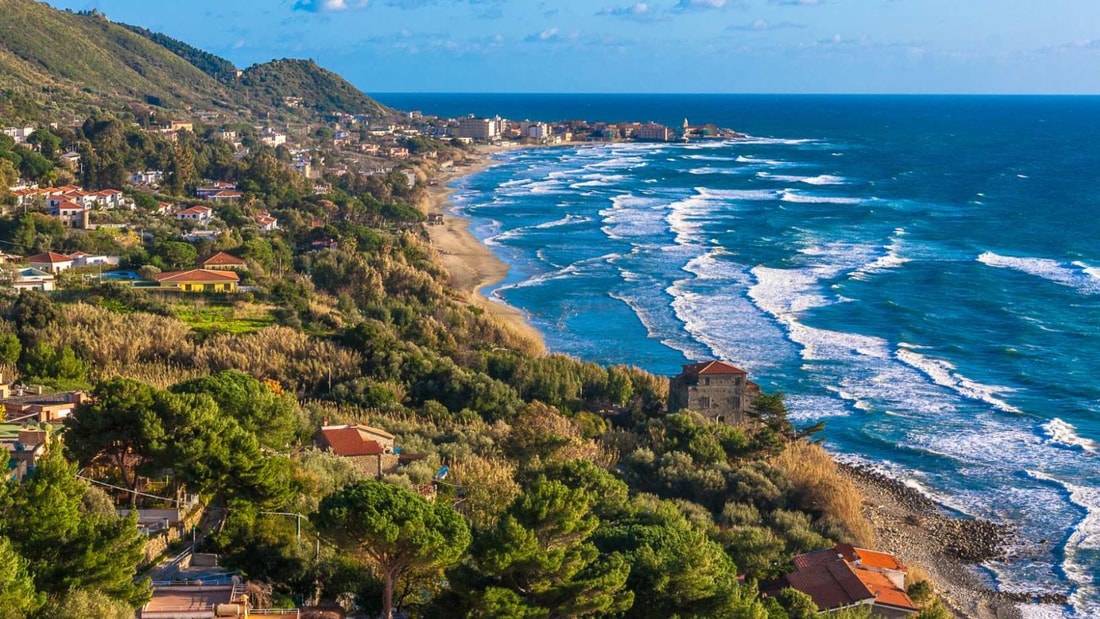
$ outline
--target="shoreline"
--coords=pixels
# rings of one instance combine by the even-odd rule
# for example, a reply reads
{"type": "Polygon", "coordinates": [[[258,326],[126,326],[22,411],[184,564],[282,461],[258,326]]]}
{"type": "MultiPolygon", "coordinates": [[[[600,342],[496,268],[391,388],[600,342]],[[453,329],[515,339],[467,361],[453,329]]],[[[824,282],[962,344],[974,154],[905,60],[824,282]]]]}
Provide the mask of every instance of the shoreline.
{"type": "MultiPolygon", "coordinates": [[[[876,531],[877,549],[896,554],[904,563],[913,565],[923,570],[948,609],[956,616],[978,619],[1019,619],[1023,617],[1022,604],[1038,602],[1042,604],[1064,604],[1066,600],[1053,596],[1035,596],[1008,594],[993,590],[973,569],[982,561],[1001,556],[1012,534],[1008,527],[981,520],[967,520],[946,515],[936,503],[899,481],[872,470],[839,462],[834,458],[840,475],[853,483],[862,495],[864,517],[876,531]]],[[[491,156],[497,153],[522,148],[547,148],[539,145],[499,145],[480,148],[466,158],[464,165],[438,172],[438,185],[429,189],[428,210],[443,213],[443,225],[428,225],[429,234],[443,264],[451,276],[451,285],[474,305],[482,309],[534,346],[540,354],[548,353],[543,335],[530,324],[522,311],[501,301],[486,297],[480,290],[504,280],[510,268],[469,230],[470,220],[456,214],[448,184],[459,178],[480,172],[492,165],[491,156]]]]}
{"type": "Polygon", "coordinates": [[[481,172],[492,165],[491,156],[497,153],[524,147],[520,146],[492,146],[480,148],[465,159],[463,166],[437,171],[437,185],[429,188],[427,199],[427,211],[443,213],[443,223],[439,225],[427,225],[428,234],[441,262],[450,275],[452,288],[466,296],[467,302],[479,308],[531,345],[538,354],[546,354],[547,350],[542,333],[531,325],[522,311],[499,300],[486,297],[480,290],[504,280],[510,267],[494,255],[490,248],[479,240],[469,229],[470,222],[467,218],[457,215],[451,197],[454,190],[447,185],[457,179],[481,172]]]}
{"type": "Polygon", "coordinates": [[[997,592],[976,573],[974,567],[986,560],[1004,557],[1006,546],[1016,538],[1011,526],[978,519],[967,519],[949,516],[939,504],[898,480],[866,467],[837,462],[838,473],[853,483],[863,497],[863,515],[875,530],[879,549],[896,554],[906,565],[914,565],[923,570],[948,609],[956,616],[977,619],[1021,619],[1025,608],[1052,609],[1059,614],[1068,601],[1064,595],[997,592]]]}

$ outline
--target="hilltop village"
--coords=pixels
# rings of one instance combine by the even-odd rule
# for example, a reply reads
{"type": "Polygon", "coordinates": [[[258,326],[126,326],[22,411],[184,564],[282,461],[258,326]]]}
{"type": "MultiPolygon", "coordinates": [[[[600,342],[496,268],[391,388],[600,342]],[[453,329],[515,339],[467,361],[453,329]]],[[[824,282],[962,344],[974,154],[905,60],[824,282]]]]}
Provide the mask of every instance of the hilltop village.
{"type": "Polygon", "coordinates": [[[517,121],[494,118],[447,118],[388,110],[310,62],[283,60],[238,71],[228,62],[161,35],[112,23],[99,13],[65,14],[28,0],[0,0],[15,27],[0,33],[0,41],[50,25],[95,58],[84,81],[41,88],[25,77],[50,66],[54,76],[72,75],[63,58],[27,39],[17,43],[44,59],[26,66],[0,55],[0,398],[7,483],[0,484],[0,616],[38,618],[137,617],[810,617],[823,610],[839,617],[949,617],[926,575],[877,546],[897,541],[876,537],[854,485],[812,438],[821,426],[794,427],[780,394],[762,392],[743,370],[718,360],[697,360],[669,380],[626,365],[607,367],[552,353],[490,314],[472,289],[458,288],[431,236],[448,181],[483,164],[488,146],[736,138],[736,133],[710,125],[517,121]]]}

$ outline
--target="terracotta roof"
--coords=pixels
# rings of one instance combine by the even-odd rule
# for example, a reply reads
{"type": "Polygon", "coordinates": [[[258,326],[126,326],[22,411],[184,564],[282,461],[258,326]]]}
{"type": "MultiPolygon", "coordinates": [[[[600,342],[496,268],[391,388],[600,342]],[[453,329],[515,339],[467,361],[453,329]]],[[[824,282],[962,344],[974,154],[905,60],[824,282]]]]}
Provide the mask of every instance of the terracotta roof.
{"type": "Polygon", "coordinates": [[[865,567],[904,571],[907,570],[897,557],[892,554],[855,547],[849,544],[840,544],[834,549],[840,554],[850,563],[857,563],[865,567]]]}
{"type": "Polygon", "coordinates": [[[76,209],[85,210],[85,207],[81,204],[69,201],[63,201],[58,204],[56,208],[69,210],[76,209]]]}
{"type": "Polygon", "coordinates": [[[884,574],[867,569],[854,568],[854,572],[860,580],[875,596],[875,603],[916,611],[916,606],[905,592],[899,588],[884,574]]]}
{"type": "Polygon", "coordinates": [[[50,251],[33,256],[27,257],[27,261],[33,263],[46,263],[53,264],[67,262],[72,262],[72,259],[68,256],[54,252],[50,251]]]}
{"type": "Polygon", "coordinates": [[[746,371],[726,363],[719,361],[710,361],[698,363],[683,365],[683,373],[692,375],[711,374],[747,374],[746,371]]]}
{"type": "Polygon", "coordinates": [[[344,426],[342,427],[323,427],[320,432],[334,454],[345,456],[377,455],[383,453],[383,449],[377,441],[365,440],[355,426],[344,426]]]}
{"type": "Polygon", "coordinates": [[[906,593],[893,582],[889,576],[877,570],[882,568],[904,570],[900,562],[890,554],[855,548],[845,543],[834,548],[798,555],[792,559],[797,571],[786,575],[789,585],[811,596],[819,608],[826,610],[853,605],[873,599],[875,603],[915,611],[916,607],[906,593]],[[853,562],[858,558],[862,563],[853,562]]]}
{"type": "Polygon", "coordinates": [[[849,566],[833,549],[795,556],[794,561],[797,571],[787,575],[787,579],[792,587],[810,596],[820,609],[827,610],[858,604],[874,598],[874,595],[849,566]]]}
{"type": "Polygon", "coordinates": [[[219,252],[202,262],[202,266],[217,266],[240,265],[247,265],[246,261],[242,259],[224,252],[219,252]]]}
{"type": "Polygon", "coordinates": [[[239,277],[234,271],[218,271],[202,269],[192,269],[186,271],[166,272],[160,273],[155,275],[156,280],[161,283],[194,282],[202,283],[206,282],[213,283],[219,283],[229,281],[239,281],[239,277]]]}
{"type": "Polygon", "coordinates": [[[212,209],[209,207],[201,205],[195,205],[180,211],[176,214],[184,215],[182,214],[199,214],[207,212],[212,212],[212,209]]]}

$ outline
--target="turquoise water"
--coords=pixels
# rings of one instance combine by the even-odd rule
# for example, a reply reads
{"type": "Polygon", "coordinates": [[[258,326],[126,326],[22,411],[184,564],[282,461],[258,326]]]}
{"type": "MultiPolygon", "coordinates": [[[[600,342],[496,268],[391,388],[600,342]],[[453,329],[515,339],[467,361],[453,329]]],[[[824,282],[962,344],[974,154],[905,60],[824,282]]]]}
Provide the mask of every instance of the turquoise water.
{"type": "Polygon", "coordinates": [[[600,362],[633,364],[669,376],[684,362],[718,357],[744,367],[766,390],[782,390],[799,422],[826,420],[827,446],[842,457],[873,464],[961,513],[1015,524],[1020,536],[1008,559],[983,566],[993,585],[1007,590],[1067,593],[1072,606],[1048,610],[1052,616],[1100,616],[1100,251],[1100,98],[985,97],[441,96],[383,102],[440,114],[478,113],[537,119],[639,120],[713,122],[752,135],[750,139],[686,144],[618,144],[522,150],[498,156],[497,166],[457,182],[456,205],[473,223],[472,230],[512,267],[509,277],[486,293],[525,311],[553,350],[600,362]]]}

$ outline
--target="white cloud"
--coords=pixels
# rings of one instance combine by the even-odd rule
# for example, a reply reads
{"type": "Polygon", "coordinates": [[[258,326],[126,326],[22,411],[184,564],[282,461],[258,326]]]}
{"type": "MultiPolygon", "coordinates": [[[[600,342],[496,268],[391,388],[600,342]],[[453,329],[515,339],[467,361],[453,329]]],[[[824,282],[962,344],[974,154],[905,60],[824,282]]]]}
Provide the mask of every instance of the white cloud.
{"type": "Polygon", "coordinates": [[[370,0],[298,0],[293,6],[293,10],[298,10],[310,12],[337,12],[356,9],[361,9],[368,6],[370,0]]]}

